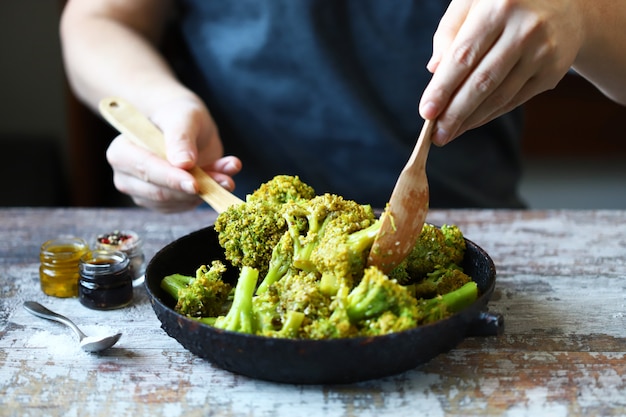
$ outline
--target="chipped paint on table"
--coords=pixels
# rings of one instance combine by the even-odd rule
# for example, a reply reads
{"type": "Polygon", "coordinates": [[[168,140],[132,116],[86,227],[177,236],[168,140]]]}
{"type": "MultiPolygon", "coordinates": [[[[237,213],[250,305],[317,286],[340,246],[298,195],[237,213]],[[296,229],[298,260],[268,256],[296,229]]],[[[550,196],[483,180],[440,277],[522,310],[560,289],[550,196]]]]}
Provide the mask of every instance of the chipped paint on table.
{"type": "Polygon", "coordinates": [[[148,259],[165,244],[211,223],[216,215],[207,209],[176,215],[164,215],[137,209],[2,209],[0,213],[0,416],[18,415],[77,416],[91,415],[240,416],[322,416],[333,417],[398,415],[443,416],[494,415],[503,416],[626,416],[626,211],[513,211],[471,210],[431,211],[428,221],[436,224],[453,223],[493,257],[498,272],[496,289],[489,308],[504,315],[507,329],[501,337],[468,338],[453,350],[416,369],[392,377],[348,385],[307,386],[269,383],[234,375],[192,355],[162,331],[143,288],[136,288],[134,303],[128,308],[104,312],[87,310],[75,299],[59,299],[43,295],[38,286],[38,246],[49,238],[67,234],[93,239],[96,234],[119,228],[132,229],[142,234],[148,259]],[[36,300],[58,312],[72,317],[86,332],[122,331],[123,335],[117,346],[99,357],[80,351],[74,335],[62,325],[32,316],[21,307],[25,300],[36,300]]]}

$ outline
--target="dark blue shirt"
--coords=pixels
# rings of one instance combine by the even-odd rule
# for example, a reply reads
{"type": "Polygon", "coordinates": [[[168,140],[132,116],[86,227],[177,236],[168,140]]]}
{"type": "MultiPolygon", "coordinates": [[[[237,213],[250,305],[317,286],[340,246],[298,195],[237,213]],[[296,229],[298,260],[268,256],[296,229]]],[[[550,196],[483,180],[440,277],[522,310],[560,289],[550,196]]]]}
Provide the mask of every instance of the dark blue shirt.
{"type": "MultiPolygon", "coordinates": [[[[180,68],[181,78],[203,97],[217,124],[227,153],[239,156],[243,162],[243,170],[235,179],[241,197],[277,174],[298,175],[319,193],[331,192],[381,208],[388,200],[396,180],[411,152],[422,123],[417,110],[418,101],[431,75],[424,69],[432,50],[432,37],[448,3],[440,0],[387,1],[375,0],[212,0],[186,0],[181,2],[180,30],[191,59],[186,66],[180,68]]],[[[516,188],[520,176],[519,145],[521,119],[518,114],[510,114],[472,132],[442,148],[432,147],[427,165],[431,196],[431,207],[521,207],[516,188]]]]}

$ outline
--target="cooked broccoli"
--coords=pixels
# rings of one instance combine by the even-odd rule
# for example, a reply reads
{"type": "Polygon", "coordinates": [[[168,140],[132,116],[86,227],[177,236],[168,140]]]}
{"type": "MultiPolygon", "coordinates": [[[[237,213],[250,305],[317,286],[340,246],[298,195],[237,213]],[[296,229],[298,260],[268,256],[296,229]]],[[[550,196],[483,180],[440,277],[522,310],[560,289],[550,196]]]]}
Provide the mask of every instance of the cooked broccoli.
{"type": "Polygon", "coordinates": [[[429,299],[419,301],[419,307],[423,313],[424,317],[422,321],[424,324],[443,319],[454,313],[458,312],[474,303],[478,297],[478,288],[476,282],[470,281],[454,291],[429,299]]]}
{"type": "Polygon", "coordinates": [[[314,197],[314,190],[295,176],[278,176],[263,184],[255,191],[249,195],[244,203],[232,206],[218,216],[214,225],[220,245],[225,249],[225,258],[237,267],[248,266],[259,270],[262,277],[267,272],[273,249],[287,229],[287,225],[283,212],[283,205],[288,202],[307,200],[314,197]]]}
{"type": "MultiPolygon", "coordinates": [[[[258,333],[268,336],[275,337],[279,336],[286,337],[284,333],[278,330],[285,328],[285,324],[294,313],[300,313],[304,315],[300,323],[305,325],[310,322],[330,315],[331,298],[320,291],[318,276],[314,273],[294,269],[290,269],[286,275],[263,292],[254,297],[254,309],[258,326],[258,333]]],[[[306,337],[306,335],[297,333],[292,320],[289,327],[294,336],[306,337]]]]}
{"type": "Polygon", "coordinates": [[[292,262],[294,247],[293,239],[289,233],[285,232],[273,249],[269,263],[269,267],[262,281],[257,289],[257,295],[267,291],[270,285],[282,278],[292,267],[292,262]]]}
{"type": "Polygon", "coordinates": [[[370,206],[361,205],[351,200],[347,200],[336,194],[326,194],[317,196],[310,200],[293,202],[284,205],[283,215],[287,222],[288,231],[293,239],[294,246],[293,259],[292,263],[296,268],[308,271],[317,271],[318,269],[311,257],[320,242],[324,240],[326,236],[343,235],[349,234],[369,226],[375,219],[373,211],[370,206]]]}
{"type": "Polygon", "coordinates": [[[177,302],[175,310],[180,313],[192,317],[208,317],[218,315],[222,313],[221,309],[223,305],[227,300],[232,290],[232,286],[222,280],[222,275],[226,270],[225,265],[219,261],[213,261],[209,269],[205,264],[196,270],[196,277],[192,277],[179,274],[175,274],[167,276],[161,281],[161,288],[174,298],[177,302]]]}
{"type": "Polygon", "coordinates": [[[246,266],[258,269],[262,274],[266,271],[271,257],[272,249],[286,230],[286,222],[280,213],[279,206],[263,201],[247,202],[232,206],[218,216],[214,225],[220,245],[224,248],[225,257],[232,265],[240,268],[246,266]]]}
{"type": "Polygon", "coordinates": [[[253,333],[254,329],[254,322],[252,302],[253,295],[256,287],[259,273],[256,269],[247,266],[243,266],[241,270],[235,289],[232,304],[226,315],[217,317],[213,326],[226,330],[247,333],[253,333]]]}
{"type": "Polygon", "coordinates": [[[317,246],[311,258],[321,275],[321,287],[324,292],[331,295],[336,294],[342,286],[352,288],[355,281],[358,281],[363,274],[367,264],[368,254],[382,223],[373,219],[371,224],[367,227],[350,233],[327,233],[317,246]]]}
{"type": "Polygon", "coordinates": [[[296,311],[288,311],[285,315],[281,329],[273,334],[269,335],[273,337],[290,338],[296,338],[298,335],[302,324],[305,318],[306,317],[304,313],[296,311]]]}
{"type": "Polygon", "coordinates": [[[411,286],[415,297],[419,299],[422,298],[427,299],[446,294],[456,290],[471,281],[471,277],[464,273],[460,266],[453,264],[447,267],[437,267],[434,271],[427,274],[427,277],[416,283],[411,286]]]}
{"type": "Polygon", "coordinates": [[[359,322],[365,320],[376,318],[385,312],[390,312],[399,317],[400,316],[413,318],[413,327],[417,322],[417,301],[410,293],[407,288],[390,279],[381,271],[375,267],[369,267],[365,271],[360,283],[351,290],[346,299],[346,310],[349,317],[352,322],[359,322]]]}
{"type": "Polygon", "coordinates": [[[447,267],[452,264],[460,264],[463,259],[466,247],[464,238],[459,228],[454,225],[444,225],[439,228],[430,224],[424,224],[422,231],[415,245],[409,254],[389,275],[403,284],[407,284],[411,281],[424,277],[429,273],[439,267],[447,267]]]}
{"type": "Polygon", "coordinates": [[[329,304],[328,315],[321,315],[315,320],[308,322],[302,331],[305,336],[311,339],[329,339],[355,337],[359,335],[358,329],[353,323],[348,315],[346,307],[347,302],[346,300],[351,288],[347,287],[341,287],[336,295],[329,304]]]}
{"type": "Polygon", "coordinates": [[[316,194],[313,188],[300,180],[299,176],[278,175],[263,184],[251,194],[247,196],[246,201],[250,202],[259,201],[263,201],[271,204],[280,205],[284,204],[289,201],[306,200],[314,198],[316,194]]]}
{"type": "Polygon", "coordinates": [[[311,339],[330,339],[356,337],[360,335],[357,328],[349,319],[345,310],[340,308],[335,308],[329,317],[321,317],[316,320],[308,322],[301,331],[304,337],[311,339]]]}
{"type": "Polygon", "coordinates": [[[241,272],[235,288],[221,281],[225,266],[215,262],[210,271],[198,270],[196,279],[174,275],[162,280],[163,288],[180,299],[181,310],[206,323],[222,329],[279,338],[323,339],[381,335],[406,330],[447,316],[474,302],[477,296],[477,286],[458,266],[464,257],[465,241],[458,227],[425,225],[418,241],[409,256],[387,276],[376,267],[366,267],[369,252],[381,225],[372,208],[333,194],[315,195],[313,189],[295,177],[283,175],[274,178],[249,195],[244,203],[231,207],[218,216],[215,226],[220,244],[224,249],[226,259],[241,272]],[[199,292],[210,292],[201,283],[209,280],[207,276],[217,276],[214,280],[224,286],[218,297],[194,305],[190,300],[197,300],[199,292]]]}

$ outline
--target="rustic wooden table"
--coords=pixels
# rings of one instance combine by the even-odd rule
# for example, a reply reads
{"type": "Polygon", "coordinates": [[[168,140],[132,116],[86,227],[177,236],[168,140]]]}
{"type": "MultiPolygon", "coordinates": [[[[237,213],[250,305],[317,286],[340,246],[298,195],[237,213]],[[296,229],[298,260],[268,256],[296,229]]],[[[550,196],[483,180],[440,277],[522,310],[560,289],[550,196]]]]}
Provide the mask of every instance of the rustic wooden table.
{"type": "Polygon", "coordinates": [[[302,386],[270,383],[230,374],[189,353],[163,332],[142,286],[136,289],[132,307],[104,312],[85,309],[77,299],[59,299],[44,295],[38,286],[39,245],[48,239],[67,234],[92,239],[96,234],[119,228],[133,229],[143,236],[148,259],[168,242],[211,223],[215,215],[206,209],[178,215],[163,215],[136,209],[1,209],[0,220],[0,415],[81,416],[85,415],[246,416],[383,416],[387,415],[456,416],[483,415],[531,416],[626,416],[626,211],[432,211],[428,220],[436,224],[456,223],[466,235],[490,253],[498,269],[497,286],[489,309],[504,314],[507,328],[501,337],[468,338],[455,349],[418,368],[393,377],[348,385],[302,386]],[[119,344],[103,355],[82,353],[69,329],[56,323],[34,317],[21,308],[25,300],[36,300],[73,319],[88,332],[105,329],[124,332],[119,344]]]}

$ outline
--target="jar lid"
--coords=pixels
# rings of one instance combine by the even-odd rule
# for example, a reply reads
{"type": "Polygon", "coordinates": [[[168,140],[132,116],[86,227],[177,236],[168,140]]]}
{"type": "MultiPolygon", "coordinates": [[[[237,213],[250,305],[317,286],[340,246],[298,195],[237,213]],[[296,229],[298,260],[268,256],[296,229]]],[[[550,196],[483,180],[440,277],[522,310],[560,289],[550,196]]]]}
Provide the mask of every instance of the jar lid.
{"type": "Polygon", "coordinates": [[[115,230],[111,232],[100,234],[96,237],[96,247],[104,249],[126,251],[133,249],[142,243],[141,239],[137,233],[131,230],[115,230]]]}
{"type": "Polygon", "coordinates": [[[49,257],[53,257],[58,260],[69,259],[76,257],[79,254],[88,250],[88,244],[84,239],[77,237],[69,236],[65,236],[45,241],[40,248],[40,254],[49,257]]]}
{"type": "Polygon", "coordinates": [[[99,250],[94,250],[86,253],[80,258],[79,269],[82,279],[92,280],[97,281],[114,278],[124,272],[128,270],[130,261],[126,254],[121,251],[99,250]]]}

